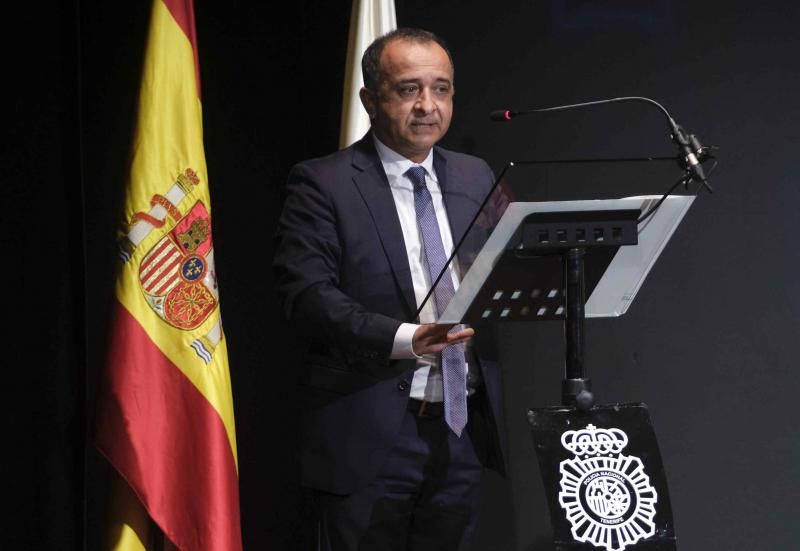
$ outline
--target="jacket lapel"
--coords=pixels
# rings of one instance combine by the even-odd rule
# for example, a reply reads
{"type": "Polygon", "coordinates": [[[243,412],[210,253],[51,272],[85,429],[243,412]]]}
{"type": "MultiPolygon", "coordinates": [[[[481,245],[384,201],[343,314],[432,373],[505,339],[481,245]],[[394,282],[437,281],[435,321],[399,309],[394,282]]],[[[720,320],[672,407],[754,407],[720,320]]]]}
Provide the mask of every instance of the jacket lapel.
{"type": "Polygon", "coordinates": [[[412,320],[416,311],[416,302],[405,243],[392,193],[386,176],[373,144],[371,134],[369,133],[355,144],[353,152],[353,166],[359,171],[352,177],[370,212],[374,226],[393,272],[394,278],[405,299],[408,320],[412,320]]]}
{"type": "Polygon", "coordinates": [[[454,246],[457,246],[460,240],[469,227],[475,212],[475,206],[464,187],[465,183],[457,181],[448,170],[447,161],[436,147],[434,153],[434,167],[437,175],[449,221],[454,246]]]}

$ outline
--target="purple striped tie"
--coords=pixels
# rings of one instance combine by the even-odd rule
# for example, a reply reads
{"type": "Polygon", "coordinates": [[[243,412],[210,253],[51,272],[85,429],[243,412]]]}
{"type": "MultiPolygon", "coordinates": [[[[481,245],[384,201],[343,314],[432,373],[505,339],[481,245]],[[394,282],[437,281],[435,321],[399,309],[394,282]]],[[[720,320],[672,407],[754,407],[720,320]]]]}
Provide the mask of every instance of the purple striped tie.
{"type": "MultiPolygon", "coordinates": [[[[447,261],[431,196],[425,183],[426,169],[421,166],[413,166],[405,173],[414,185],[414,196],[417,219],[422,236],[424,249],[431,281],[432,284],[444,268],[447,261]]],[[[442,352],[440,364],[442,373],[444,390],[445,420],[456,435],[460,437],[467,421],[466,378],[465,345],[460,343],[446,347],[442,352]]],[[[435,303],[440,316],[443,313],[455,292],[450,273],[445,273],[434,290],[435,303]]],[[[461,326],[456,326],[451,331],[458,330],[461,326]]]]}

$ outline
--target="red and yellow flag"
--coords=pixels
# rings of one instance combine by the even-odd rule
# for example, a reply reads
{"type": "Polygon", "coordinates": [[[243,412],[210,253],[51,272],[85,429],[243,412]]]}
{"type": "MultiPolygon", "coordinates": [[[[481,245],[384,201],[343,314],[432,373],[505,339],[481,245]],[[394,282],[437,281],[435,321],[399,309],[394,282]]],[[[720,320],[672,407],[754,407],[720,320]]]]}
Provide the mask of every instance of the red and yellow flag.
{"type": "Polygon", "coordinates": [[[121,264],[116,281],[114,317],[107,365],[98,388],[96,446],[126,482],[111,509],[119,515],[111,529],[109,549],[147,549],[152,535],[146,533],[151,520],[180,551],[233,551],[241,549],[237,458],[233,406],[225,337],[222,331],[212,235],[212,216],[203,143],[199,72],[192,0],[154,0],[140,92],[137,125],[133,143],[130,176],[124,206],[125,227],[119,241],[121,264]]]}

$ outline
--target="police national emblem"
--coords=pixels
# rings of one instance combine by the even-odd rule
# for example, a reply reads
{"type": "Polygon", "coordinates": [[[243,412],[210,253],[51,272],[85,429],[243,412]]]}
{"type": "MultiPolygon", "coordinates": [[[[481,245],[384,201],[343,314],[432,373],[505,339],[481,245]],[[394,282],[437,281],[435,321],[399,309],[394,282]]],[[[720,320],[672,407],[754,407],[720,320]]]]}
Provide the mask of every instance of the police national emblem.
{"type": "Polygon", "coordinates": [[[658,496],[639,458],[620,454],[622,450],[629,442],[625,432],[616,428],[601,429],[589,424],[585,429],[565,431],[561,437],[562,446],[576,456],[560,463],[561,479],[560,483],[559,502],[572,526],[573,539],[610,551],[620,551],[655,533],[654,517],[658,496]]]}

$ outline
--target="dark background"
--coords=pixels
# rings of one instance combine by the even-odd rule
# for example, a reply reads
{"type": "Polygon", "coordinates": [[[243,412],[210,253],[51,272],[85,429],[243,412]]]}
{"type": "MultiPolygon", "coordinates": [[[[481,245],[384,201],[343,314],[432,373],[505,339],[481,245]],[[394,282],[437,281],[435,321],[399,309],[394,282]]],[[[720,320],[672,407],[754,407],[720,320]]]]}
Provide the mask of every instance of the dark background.
{"type": "MultiPolygon", "coordinates": [[[[646,401],[656,430],[669,484],[680,550],[793,549],[800,538],[795,498],[800,490],[796,398],[800,389],[794,356],[800,318],[797,231],[800,66],[796,6],[789,1],[545,0],[538,1],[396,0],[398,24],[431,29],[447,39],[456,62],[456,116],[443,145],[483,156],[496,171],[512,159],[673,154],[663,117],[652,107],[632,103],[521,119],[505,126],[488,122],[488,112],[500,108],[523,109],[628,95],[648,96],[664,104],[677,121],[718,149],[719,165],[711,179],[715,194],[700,194],[624,317],[587,322],[588,364],[601,403],[646,401]]],[[[0,541],[2,549],[98,549],[106,471],[90,444],[95,376],[102,362],[114,267],[114,244],[149,12],[149,2],[117,3],[86,0],[22,5],[6,10],[4,120],[0,153],[6,319],[5,419],[11,430],[5,449],[6,502],[14,506],[0,541]]],[[[264,2],[199,2],[196,7],[207,157],[214,212],[215,249],[229,349],[239,447],[243,533],[245,549],[292,549],[300,531],[291,457],[292,424],[284,413],[293,397],[287,336],[282,333],[270,275],[271,238],[286,174],[293,163],[337,148],[349,1],[298,1],[282,5],[264,2]]],[[[525,415],[528,408],[558,404],[563,350],[561,327],[556,323],[507,325],[498,331],[503,347],[511,446],[511,472],[508,480],[488,476],[480,549],[548,550],[548,517],[525,415]]],[[[547,174],[548,194],[559,181],[569,193],[615,193],[614,183],[587,173],[547,174]]]]}

